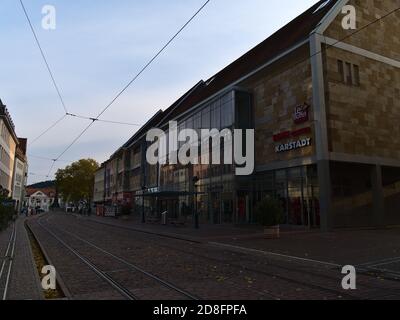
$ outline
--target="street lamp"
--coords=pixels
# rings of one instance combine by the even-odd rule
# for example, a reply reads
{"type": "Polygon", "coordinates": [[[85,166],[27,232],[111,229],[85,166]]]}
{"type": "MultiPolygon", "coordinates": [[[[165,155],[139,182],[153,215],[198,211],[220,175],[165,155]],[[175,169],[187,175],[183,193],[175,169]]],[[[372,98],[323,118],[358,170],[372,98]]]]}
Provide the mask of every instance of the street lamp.
{"type": "Polygon", "coordinates": [[[194,215],[194,219],[195,229],[199,229],[199,217],[197,205],[197,183],[198,183],[200,179],[196,176],[194,176],[192,182],[193,180],[194,192],[195,196],[194,211],[195,209],[194,215]]]}

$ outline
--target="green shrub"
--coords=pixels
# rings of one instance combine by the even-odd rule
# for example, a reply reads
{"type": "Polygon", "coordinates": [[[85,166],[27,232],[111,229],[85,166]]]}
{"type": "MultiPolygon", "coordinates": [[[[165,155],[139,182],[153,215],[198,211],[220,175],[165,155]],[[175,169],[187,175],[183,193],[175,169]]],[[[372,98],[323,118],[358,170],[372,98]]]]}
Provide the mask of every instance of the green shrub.
{"type": "Polygon", "coordinates": [[[131,205],[126,204],[121,207],[121,212],[120,210],[121,215],[126,216],[131,214],[132,207],[131,206],[131,205]]]}
{"type": "Polygon", "coordinates": [[[0,204],[0,230],[6,229],[9,223],[13,218],[14,214],[14,209],[11,207],[0,204]]]}
{"type": "Polygon", "coordinates": [[[279,200],[271,197],[266,197],[258,203],[255,209],[255,216],[256,222],[262,225],[267,227],[274,226],[278,225],[284,222],[284,211],[282,205],[279,200]]]}

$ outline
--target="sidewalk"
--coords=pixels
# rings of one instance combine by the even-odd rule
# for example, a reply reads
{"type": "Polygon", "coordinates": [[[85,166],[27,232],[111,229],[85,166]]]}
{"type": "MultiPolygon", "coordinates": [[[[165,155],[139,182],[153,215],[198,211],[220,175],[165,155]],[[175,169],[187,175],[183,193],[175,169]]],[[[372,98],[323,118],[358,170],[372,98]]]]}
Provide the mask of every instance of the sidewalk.
{"type": "Polygon", "coordinates": [[[13,230],[13,225],[10,225],[7,229],[0,232],[0,264],[1,264],[4,258],[4,256],[6,252],[8,244],[10,240],[11,235],[13,230]]]}
{"type": "Polygon", "coordinates": [[[32,253],[28,235],[24,225],[26,218],[19,218],[16,222],[16,229],[17,235],[15,253],[10,282],[9,293],[7,299],[10,300],[44,300],[43,293],[41,288],[39,276],[37,272],[32,253]]]}
{"type": "Polygon", "coordinates": [[[195,229],[193,225],[189,222],[184,226],[165,225],[146,223],[145,224],[141,223],[140,219],[131,217],[125,218],[113,218],[93,216],[82,216],[75,214],[76,217],[90,220],[98,223],[102,223],[114,225],[120,227],[132,229],[142,232],[146,232],[152,234],[159,234],[173,238],[175,238],[197,242],[205,242],[223,240],[248,239],[263,237],[263,228],[258,226],[245,226],[235,227],[231,225],[223,225],[201,224],[199,229],[195,229]]]}
{"type": "Polygon", "coordinates": [[[76,217],[86,219],[99,223],[117,226],[138,231],[191,241],[216,245],[229,250],[247,251],[254,254],[273,254],[284,255],[342,265],[357,265],[380,261],[386,259],[395,259],[397,264],[389,266],[400,273],[400,228],[376,229],[353,229],[337,230],[327,233],[323,233],[318,230],[308,231],[300,229],[282,229],[280,239],[265,239],[262,227],[252,226],[237,227],[230,225],[215,225],[203,224],[198,231],[189,225],[183,227],[165,226],[157,224],[144,224],[130,217],[128,220],[93,216],[89,217],[76,217]]]}

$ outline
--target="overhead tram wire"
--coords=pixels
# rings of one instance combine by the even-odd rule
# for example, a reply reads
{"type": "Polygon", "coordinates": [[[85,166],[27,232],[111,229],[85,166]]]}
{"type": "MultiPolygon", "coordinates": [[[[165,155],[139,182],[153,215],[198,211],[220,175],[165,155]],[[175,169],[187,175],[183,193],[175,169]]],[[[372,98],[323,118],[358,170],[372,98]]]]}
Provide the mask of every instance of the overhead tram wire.
{"type": "MultiPolygon", "coordinates": [[[[48,158],[46,157],[38,156],[30,154],[28,154],[29,157],[38,159],[43,160],[50,161],[54,161],[55,159],[48,158]]],[[[75,162],[71,160],[60,160],[62,159],[58,160],[58,162],[62,162],[69,163],[75,162]]]]}
{"type": "Polygon", "coordinates": [[[149,61],[135,76],[111,101],[95,118],[89,118],[92,122],[74,139],[60,155],[56,158],[50,171],[51,171],[57,161],[88,131],[96,121],[100,121],[100,117],[115,103],[118,99],[144,72],[178,36],[195,18],[207,5],[211,0],[207,0],[195,13],[173,36],[149,61]]]}
{"type": "MultiPolygon", "coordinates": [[[[369,27],[379,22],[383,22],[383,20],[400,10],[400,7],[391,11],[377,19],[367,24],[348,35],[339,40],[332,44],[327,44],[325,49],[321,49],[321,50],[300,61],[296,62],[292,67],[294,67],[316,56],[329,49],[334,47],[338,44],[351,37],[355,35],[369,27]]],[[[106,106],[99,115],[98,117],[92,119],[92,122],[81,132],[79,136],[75,138],[71,144],[63,151],[59,157],[60,158],[83,136],[98,119],[118,98],[137,78],[145,69],[145,67],[122,91],[112,100],[110,104],[106,106]]],[[[209,0],[203,5],[189,21],[174,37],[175,38],[191,20],[193,20],[196,15],[208,4],[209,0]]],[[[151,61],[154,61],[157,56],[163,51],[161,50],[151,61]]],[[[165,49],[171,41],[163,48],[165,49]]],[[[152,63],[150,62],[147,67],[152,63]]]]}
{"type": "Polygon", "coordinates": [[[44,177],[48,178],[48,176],[34,173],[33,172],[29,172],[28,175],[39,177],[44,177]]]}
{"type": "MultiPolygon", "coordinates": [[[[54,74],[47,59],[43,49],[33,25],[23,1],[20,0],[21,7],[28,23],[36,43],[51,79],[52,82],[65,113],[64,115],[48,128],[42,132],[39,136],[33,139],[29,144],[30,145],[35,143],[55,127],[60,123],[68,116],[75,117],[83,119],[91,120],[92,118],[76,115],[69,113],[61,93],[59,86],[56,81],[54,74]]],[[[136,126],[140,127],[141,125],[115,121],[105,120],[98,120],[99,121],[109,123],[125,125],[136,126]]]]}
{"type": "Polygon", "coordinates": [[[124,125],[131,126],[141,127],[143,125],[132,123],[124,122],[108,120],[98,119],[90,117],[80,115],[69,113],[68,113],[65,115],[72,117],[94,121],[97,121],[107,123],[124,125]]]}
{"type": "Polygon", "coordinates": [[[31,142],[29,144],[30,146],[35,143],[41,138],[45,135],[55,127],[67,117],[66,113],[65,115],[64,115],[49,127],[46,129],[38,136],[31,142]]]}
{"type": "Polygon", "coordinates": [[[20,3],[23,11],[31,30],[34,37],[36,43],[40,51],[42,57],[46,66],[48,72],[50,76],[55,89],[60,100],[62,106],[66,114],[68,111],[58,85],[56,81],[53,73],[51,69],[45,54],[43,50],[37,35],[30,18],[24,4],[22,0],[20,0],[20,3]]]}

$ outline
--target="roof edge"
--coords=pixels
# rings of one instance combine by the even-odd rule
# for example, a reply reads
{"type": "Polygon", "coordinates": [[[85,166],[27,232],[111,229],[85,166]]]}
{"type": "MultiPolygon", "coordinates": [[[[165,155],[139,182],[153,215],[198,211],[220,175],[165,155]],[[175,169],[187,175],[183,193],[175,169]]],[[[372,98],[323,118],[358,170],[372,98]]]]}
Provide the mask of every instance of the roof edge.
{"type": "Polygon", "coordinates": [[[337,16],[341,10],[350,0],[338,0],[336,3],[321,20],[319,24],[317,26],[310,34],[310,35],[315,33],[322,34],[324,33],[329,26],[337,16]]]}

